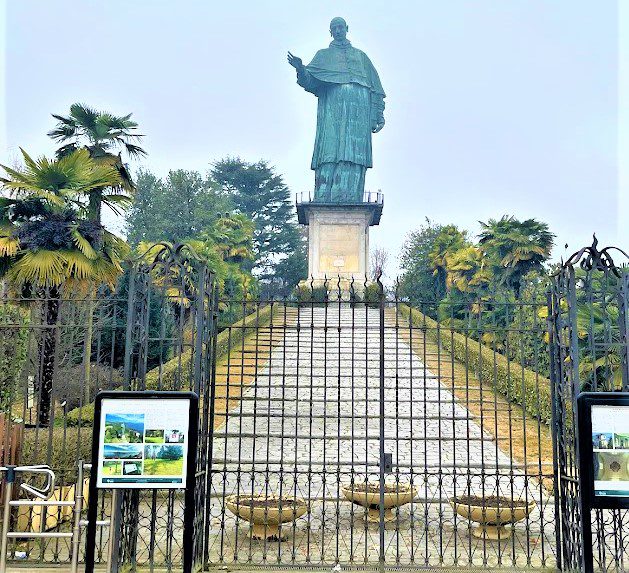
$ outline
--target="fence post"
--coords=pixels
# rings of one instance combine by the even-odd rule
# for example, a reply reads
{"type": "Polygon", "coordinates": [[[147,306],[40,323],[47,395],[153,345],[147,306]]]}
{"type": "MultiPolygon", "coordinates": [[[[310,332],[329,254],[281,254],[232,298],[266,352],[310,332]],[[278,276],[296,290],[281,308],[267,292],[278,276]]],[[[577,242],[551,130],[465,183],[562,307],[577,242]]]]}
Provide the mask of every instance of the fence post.
{"type": "Polygon", "coordinates": [[[10,521],[10,511],[11,509],[10,502],[12,498],[14,482],[15,482],[15,466],[8,465],[10,466],[6,466],[6,487],[4,493],[3,518],[2,535],[0,547],[0,573],[6,573],[7,550],[8,540],[8,533],[10,521]]]}
{"type": "Polygon", "coordinates": [[[618,304],[619,312],[618,321],[620,340],[619,339],[620,349],[620,364],[622,379],[622,389],[625,393],[629,391],[629,300],[629,270],[624,269],[620,279],[620,286],[618,294],[618,304]]]}

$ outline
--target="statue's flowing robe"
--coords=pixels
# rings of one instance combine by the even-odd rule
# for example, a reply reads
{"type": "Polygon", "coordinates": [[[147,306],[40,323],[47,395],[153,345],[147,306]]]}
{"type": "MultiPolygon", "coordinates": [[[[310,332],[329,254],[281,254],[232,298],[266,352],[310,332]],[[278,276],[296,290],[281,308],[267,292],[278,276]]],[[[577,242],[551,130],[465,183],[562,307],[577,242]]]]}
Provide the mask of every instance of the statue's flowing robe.
{"type": "Polygon", "coordinates": [[[361,202],[363,198],[366,169],[372,167],[371,133],[375,120],[383,114],[385,94],[375,68],[365,53],[353,47],[347,40],[341,42],[333,41],[329,48],[318,51],[310,64],[297,74],[297,84],[318,97],[317,130],[311,167],[315,172],[315,200],[323,202],[361,202]]]}

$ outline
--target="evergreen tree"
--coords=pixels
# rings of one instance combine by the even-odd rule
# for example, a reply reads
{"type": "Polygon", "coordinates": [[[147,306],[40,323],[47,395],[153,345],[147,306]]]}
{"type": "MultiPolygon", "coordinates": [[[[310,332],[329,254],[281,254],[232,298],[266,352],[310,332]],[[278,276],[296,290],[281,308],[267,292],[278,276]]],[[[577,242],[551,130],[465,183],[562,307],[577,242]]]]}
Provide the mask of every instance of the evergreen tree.
{"type": "Polygon", "coordinates": [[[282,177],[265,161],[254,163],[248,163],[238,158],[226,158],[212,165],[211,177],[232,200],[237,210],[251,219],[255,223],[254,240],[254,260],[251,268],[261,280],[267,283],[278,282],[283,288],[287,285],[294,286],[300,279],[305,278],[307,271],[304,242],[297,226],[289,190],[282,177]]]}
{"type": "Polygon", "coordinates": [[[412,304],[421,304],[424,311],[432,316],[436,316],[436,306],[445,295],[447,275],[445,268],[445,255],[452,249],[456,250],[466,244],[466,234],[453,225],[443,225],[435,224],[427,218],[425,224],[418,230],[410,233],[403,246],[400,261],[403,272],[400,282],[400,295],[409,299],[412,304]]]}
{"type": "Polygon", "coordinates": [[[127,230],[129,242],[134,245],[143,242],[165,241],[174,243],[196,238],[203,232],[212,226],[220,215],[233,209],[231,201],[217,190],[217,186],[194,171],[174,170],[169,172],[167,178],[163,181],[148,171],[141,171],[137,177],[135,201],[129,212],[127,219],[127,230]]]}

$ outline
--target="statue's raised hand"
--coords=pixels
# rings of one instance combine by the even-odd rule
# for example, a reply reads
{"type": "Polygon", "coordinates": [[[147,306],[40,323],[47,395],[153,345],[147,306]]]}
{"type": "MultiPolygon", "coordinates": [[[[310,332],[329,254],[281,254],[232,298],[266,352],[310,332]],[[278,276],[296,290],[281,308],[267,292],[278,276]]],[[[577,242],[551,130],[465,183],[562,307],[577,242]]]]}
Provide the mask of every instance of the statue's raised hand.
{"type": "Polygon", "coordinates": [[[298,72],[302,71],[304,67],[301,58],[295,56],[289,52],[288,53],[288,63],[295,68],[298,72]]]}

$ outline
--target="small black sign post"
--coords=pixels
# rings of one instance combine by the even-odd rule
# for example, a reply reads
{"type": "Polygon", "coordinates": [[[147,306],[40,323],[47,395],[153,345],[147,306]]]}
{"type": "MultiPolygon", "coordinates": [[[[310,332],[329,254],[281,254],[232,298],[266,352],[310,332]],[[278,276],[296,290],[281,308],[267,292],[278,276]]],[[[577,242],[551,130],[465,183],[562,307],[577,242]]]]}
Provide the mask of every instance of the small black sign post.
{"type": "Polygon", "coordinates": [[[579,477],[581,496],[581,521],[583,544],[584,572],[590,573],[594,572],[592,537],[591,514],[592,509],[629,509],[629,393],[602,392],[580,393],[577,400],[578,410],[578,451],[580,471],[579,477]]]}
{"type": "Polygon", "coordinates": [[[89,500],[86,539],[85,573],[93,573],[95,562],[97,507],[98,489],[185,489],[183,552],[183,573],[192,573],[194,554],[194,501],[197,445],[198,441],[198,396],[191,392],[149,391],[109,391],[99,393],[95,400],[92,453],[92,469],[89,488],[89,500]]]}

